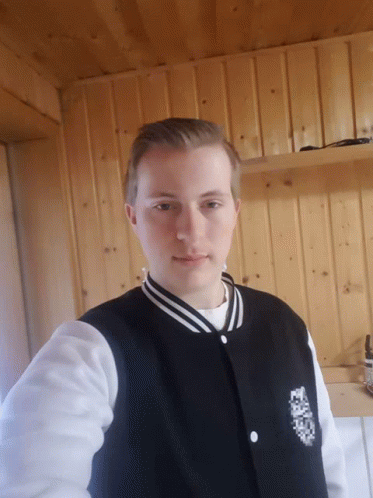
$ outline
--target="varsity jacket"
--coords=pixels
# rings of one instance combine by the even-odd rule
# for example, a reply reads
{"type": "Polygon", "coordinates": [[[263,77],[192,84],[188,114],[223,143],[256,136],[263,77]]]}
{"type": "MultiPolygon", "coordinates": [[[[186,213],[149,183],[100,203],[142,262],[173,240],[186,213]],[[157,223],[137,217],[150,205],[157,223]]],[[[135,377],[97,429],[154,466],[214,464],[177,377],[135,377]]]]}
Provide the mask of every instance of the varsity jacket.
{"type": "Polygon", "coordinates": [[[223,274],[223,280],[233,288],[224,330],[218,331],[196,310],[161,287],[148,276],[142,287],[136,288],[87,312],[80,320],[92,325],[104,335],[114,355],[118,376],[118,393],[114,408],[114,419],[105,435],[104,444],[94,457],[92,475],[89,490],[93,498],[162,498],[166,497],[195,498],[328,498],[321,454],[321,430],[319,425],[314,368],[306,328],[303,322],[284,302],[269,294],[236,285],[228,274],[223,274]]]}

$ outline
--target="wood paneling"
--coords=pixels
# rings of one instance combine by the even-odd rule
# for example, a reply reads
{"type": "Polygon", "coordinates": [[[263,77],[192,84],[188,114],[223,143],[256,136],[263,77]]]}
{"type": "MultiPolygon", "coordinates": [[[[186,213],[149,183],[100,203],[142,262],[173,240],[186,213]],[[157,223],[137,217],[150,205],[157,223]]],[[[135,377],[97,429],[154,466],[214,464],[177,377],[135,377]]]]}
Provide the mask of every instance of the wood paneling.
{"type": "Polygon", "coordinates": [[[167,73],[163,72],[154,72],[139,77],[140,94],[140,98],[142,105],[142,116],[145,123],[161,120],[170,116],[170,103],[168,90],[167,73]]]}
{"type": "Polygon", "coordinates": [[[242,159],[246,159],[260,156],[263,152],[262,147],[262,142],[258,104],[258,97],[256,83],[254,62],[252,58],[246,57],[232,59],[227,61],[227,91],[229,98],[229,102],[231,122],[231,140],[242,159]]]}
{"type": "Polygon", "coordinates": [[[0,139],[4,142],[17,142],[25,140],[32,140],[56,135],[58,132],[58,124],[50,118],[42,115],[37,111],[20,100],[8,92],[0,88],[0,139]]]}
{"type": "Polygon", "coordinates": [[[13,204],[7,163],[5,146],[0,145],[0,197],[2,209],[0,211],[0,279],[1,283],[0,290],[0,349],[2,353],[2,360],[0,364],[0,406],[9,390],[18,379],[30,361],[21,275],[14,216],[13,204]]]}
{"type": "Polygon", "coordinates": [[[244,159],[245,171],[242,181],[242,208],[228,261],[228,269],[239,283],[278,295],[303,317],[312,332],[322,366],[358,365],[362,358],[362,340],[371,329],[372,315],[373,269],[372,222],[373,182],[370,145],[288,154],[305,145],[318,145],[353,136],[360,120],[368,119],[370,96],[368,86],[371,60],[367,53],[357,58],[358,44],[348,40],[298,47],[286,47],[269,52],[197,62],[135,73],[104,80],[77,85],[64,95],[68,103],[65,122],[65,137],[74,204],[74,219],[77,229],[78,269],[85,289],[94,299],[85,299],[84,307],[119,294],[123,287],[138,285],[143,277],[142,268],[147,266],[140,245],[123,216],[122,207],[123,196],[119,187],[125,173],[131,143],[143,123],[171,116],[195,116],[214,121],[221,125],[244,159]],[[364,83],[359,91],[359,77],[364,83]]]}
{"type": "Polygon", "coordinates": [[[265,190],[268,188],[266,183],[261,175],[244,175],[242,178],[242,202],[240,218],[240,223],[242,235],[244,276],[242,282],[243,284],[253,288],[269,292],[273,294],[277,294],[276,282],[274,273],[273,250],[268,202],[265,190]]]}
{"type": "Polygon", "coordinates": [[[373,75],[373,36],[369,36],[361,39],[353,39],[351,42],[351,60],[353,83],[353,90],[355,109],[357,137],[371,137],[373,134],[373,112],[372,108],[373,92],[373,87],[372,83],[373,75]]]}
{"type": "Polygon", "coordinates": [[[93,307],[108,298],[106,273],[104,266],[104,248],[102,244],[102,234],[97,202],[97,185],[93,169],[92,154],[90,147],[90,135],[91,131],[88,127],[85,88],[76,88],[64,94],[63,109],[66,155],[69,171],[74,213],[74,220],[79,258],[79,268],[75,269],[81,274],[81,287],[80,291],[83,299],[84,309],[93,307]]]}
{"type": "Polygon", "coordinates": [[[208,57],[235,54],[304,42],[340,37],[371,30],[373,7],[368,0],[310,0],[303,2],[296,0],[263,0],[259,1],[237,0],[230,2],[226,0],[110,0],[67,0],[63,1],[49,0],[2,0],[0,34],[0,40],[27,61],[29,65],[51,80],[57,80],[63,86],[82,78],[116,73],[133,69],[153,68],[163,64],[172,64],[204,59],[208,57]]]}
{"type": "MultiPolygon", "coordinates": [[[[138,79],[125,79],[114,82],[114,96],[116,121],[119,153],[121,161],[122,185],[127,168],[127,163],[130,149],[133,141],[137,134],[139,128],[143,123],[143,116],[139,88],[138,79]]],[[[131,286],[140,284],[143,277],[142,268],[147,267],[147,262],[139,242],[127,220],[126,219],[125,225],[129,246],[129,273],[131,286]]]]}
{"type": "MultiPolygon", "coordinates": [[[[320,364],[324,366],[355,365],[362,361],[363,341],[371,329],[371,256],[368,257],[368,270],[365,255],[369,253],[371,229],[369,225],[372,209],[372,179],[366,163],[357,161],[346,165],[342,163],[328,166],[244,175],[243,184],[243,204],[241,214],[241,222],[244,245],[245,282],[248,286],[274,293],[290,304],[308,324],[314,339],[320,364]]],[[[370,169],[373,164],[370,159],[370,169]]]]}
{"type": "Polygon", "coordinates": [[[287,56],[289,76],[290,96],[293,132],[294,146],[295,151],[299,151],[301,147],[309,145],[322,146],[322,133],[320,109],[320,104],[318,96],[318,80],[317,75],[316,52],[315,48],[306,48],[308,49],[289,50],[287,56]]]}
{"type": "Polygon", "coordinates": [[[207,62],[196,67],[197,90],[199,114],[199,118],[212,121],[218,124],[224,129],[226,136],[230,136],[230,130],[227,112],[226,91],[225,82],[224,67],[222,63],[207,62]]]}
{"type": "Polygon", "coordinates": [[[347,138],[354,138],[355,134],[354,129],[352,95],[349,56],[349,48],[347,42],[338,42],[334,43],[319,45],[318,50],[322,106],[322,112],[324,127],[324,136],[325,144],[329,144],[336,141],[347,138]]]}
{"type": "Polygon", "coordinates": [[[292,152],[291,138],[291,132],[289,128],[289,110],[286,105],[287,101],[287,85],[285,64],[283,54],[276,54],[272,55],[265,55],[257,57],[256,61],[257,67],[258,86],[260,110],[263,137],[264,155],[271,155],[292,152]]]}
{"type": "Polygon", "coordinates": [[[353,364],[362,359],[363,343],[366,334],[371,332],[371,323],[369,311],[369,292],[366,281],[366,270],[364,258],[364,242],[362,228],[362,214],[360,202],[360,195],[356,171],[353,164],[345,164],[343,174],[340,174],[340,167],[337,166],[328,170],[327,180],[330,192],[330,206],[336,274],[337,297],[339,304],[339,315],[341,324],[343,353],[339,364],[353,364]]]}
{"type": "Polygon", "coordinates": [[[40,76],[36,71],[16,57],[14,53],[0,43],[0,87],[16,97],[16,98],[34,108],[39,112],[59,122],[61,121],[60,105],[58,92],[54,86],[40,76]]]}
{"type": "Polygon", "coordinates": [[[104,267],[106,274],[108,296],[119,295],[130,288],[129,261],[129,247],[125,223],[125,217],[123,193],[121,186],[121,177],[117,146],[115,139],[115,119],[113,102],[112,87],[110,83],[87,86],[87,113],[93,169],[93,173],[96,184],[97,206],[98,216],[100,223],[101,240],[104,259],[104,267]]]}
{"type": "Polygon", "coordinates": [[[185,117],[198,118],[199,114],[199,109],[197,99],[196,79],[195,68],[196,67],[188,65],[189,66],[180,66],[172,68],[170,72],[170,94],[171,114],[175,117],[185,117]]]}
{"type": "Polygon", "coordinates": [[[363,251],[363,258],[366,266],[365,271],[367,291],[369,298],[368,300],[370,319],[373,323],[373,305],[372,301],[373,293],[373,162],[371,159],[361,164],[358,175],[359,187],[361,198],[362,221],[363,251]]]}
{"type": "Polygon", "coordinates": [[[332,228],[330,216],[330,208],[328,191],[325,178],[325,171],[321,168],[308,169],[294,171],[294,180],[296,181],[299,198],[300,222],[303,244],[303,253],[309,314],[308,322],[318,354],[318,359],[321,365],[330,365],[339,364],[338,355],[342,349],[341,334],[339,315],[339,305],[335,291],[335,262],[332,239],[332,228]],[[328,331],[326,335],[322,333],[328,331]]]}
{"type": "Polygon", "coordinates": [[[30,340],[30,351],[32,357],[47,340],[51,334],[62,322],[75,319],[75,311],[68,234],[68,222],[62,194],[58,154],[55,139],[44,139],[9,145],[9,162],[13,191],[18,247],[20,258],[27,323],[30,340]]]}
{"type": "Polygon", "coordinates": [[[303,251],[300,230],[298,202],[292,172],[273,172],[263,175],[263,180],[265,184],[265,194],[268,201],[269,220],[276,287],[276,294],[282,299],[290,304],[294,309],[308,323],[308,310],[305,296],[304,279],[303,251]]]}

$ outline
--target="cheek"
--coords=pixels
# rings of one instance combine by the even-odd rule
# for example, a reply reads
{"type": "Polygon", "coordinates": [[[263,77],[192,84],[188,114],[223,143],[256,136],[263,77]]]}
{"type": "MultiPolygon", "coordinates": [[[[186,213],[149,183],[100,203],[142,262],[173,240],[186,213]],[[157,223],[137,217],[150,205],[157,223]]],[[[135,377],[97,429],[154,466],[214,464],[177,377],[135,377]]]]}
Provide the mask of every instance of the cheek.
{"type": "Polygon", "coordinates": [[[233,231],[234,231],[236,218],[234,215],[228,215],[222,217],[216,221],[213,225],[211,233],[216,237],[222,238],[222,241],[230,241],[233,231]]]}
{"type": "Polygon", "coordinates": [[[141,227],[142,239],[148,246],[155,245],[160,246],[165,245],[166,239],[173,235],[174,228],[174,224],[171,219],[165,218],[161,219],[157,214],[150,213],[145,213],[141,221],[141,227]]]}

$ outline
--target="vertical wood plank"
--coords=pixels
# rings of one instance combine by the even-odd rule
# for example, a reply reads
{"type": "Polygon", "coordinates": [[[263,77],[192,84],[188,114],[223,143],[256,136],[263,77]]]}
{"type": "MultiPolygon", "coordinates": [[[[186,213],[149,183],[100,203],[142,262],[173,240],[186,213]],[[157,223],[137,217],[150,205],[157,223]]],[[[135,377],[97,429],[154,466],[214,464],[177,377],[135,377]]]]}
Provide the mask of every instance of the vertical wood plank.
{"type": "Polygon", "coordinates": [[[301,230],[302,232],[307,294],[309,306],[309,327],[317,350],[319,363],[323,365],[339,365],[339,356],[342,350],[339,322],[338,315],[339,311],[335,287],[335,266],[331,236],[331,225],[328,195],[326,189],[325,175],[322,168],[294,170],[299,198],[301,230]]]}
{"type": "Polygon", "coordinates": [[[230,139],[230,133],[227,113],[226,110],[224,81],[224,70],[221,62],[212,61],[199,64],[196,69],[198,100],[198,104],[200,111],[200,118],[214,122],[222,127],[227,138],[230,139]]]}
{"type": "Polygon", "coordinates": [[[124,202],[119,169],[119,162],[114,137],[115,125],[114,127],[113,104],[110,83],[88,85],[87,90],[87,101],[88,119],[90,134],[90,145],[97,188],[98,213],[100,220],[102,237],[101,244],[101,251],[103,252],[109,300],[130,289],[129,258],[129,246],[125,224],[124,202]]]}
{"type": "Polygon", "coordinates": [[[343,351],[339,360],[339,364],[344,365],[355,364],[363,359],[363,340],[370,331],[370,322],[366,276],[366,268],[364,262],[364,255],[362,225],[362,216],[360,205],[358,181],[352,163],[345,163],[341,173],[341,165],[332,166],[326,171],[328,183],[327,187],[330,192],[330,203],[334,250],[342,337],[343,351]]]}
{"type": "Polygon", "coordinates": [[[188,65],[184,66],[175,67],[170,70],[170,95],[172,116],[175,117],[198,118],[199,110],[198,108],[197,95],[195,76],[195,70],[194,66],[188,65]]]}
{"type": "Polygon", "coordinates": [[[238,223],[233,234],[231,248],[227,258],[227,271],[233,278],[236,283],[241,283],[243,276],[242,257],[241,244],[241,240],[240,227],[238,223]]]}
{"type": "Polygon", "coordinates": [[[63,94],[63,111],[66,154],[71,183],[77,239],[77,243],[81,276],[83,302],[85,311],[108,299],[103,256],[101,248],[101,233],[95,195],[95,187],[89,147],[89,140],[86,119],[86,111],[84,93],[84,87],[75,87],[70,89],[63,94]]]}
{"type": "Polygon", "coordinates": [[[317,49],[319,64],[322,107],[322,118],[324,126],[325,145],[347,138],[354,138],[354,130],[352,100],[348,45],[344,42],[334,42],[336,43],[321,44],[317,49]]]}
{"type": "Polygon", "coordinates": [[[0,340],[0,350],[2,354],[2,360],[0,364],[0,406],[9,390],[20,377],[30,360],[21,276],[21,272],[14,220],[13,204],[7,164],[5,146],[0,144],[0,199],[2,208],[0,212],[0,257],[0,310],[0,325],[1,329],[0,340]]]}
{"type": "Polygon", "coordinates": [[[62,193],[68,226],[68,237],[70,252],[70,260],[72,272],[72,277],[74,301],[75,315],[77,317],[81,316],[84,312],[84,307],[83,296],[81,290],[81,275],[79,261],[79,253],[77,243],[77,237],[74,211],[72,194],[71,179],[69,173],[69,169],[67,161],[65,139],[63,122],[56,137],[57,154],[59,159],[62,193]]]}
{"type": "Polygon", "coordinates": [[[52,333],[62,322],[75,319],[74,296],[69,253],[68,224],[62,193],[56,140],[52,138],[16,143],[9,147],[9,163],[12,181],[19,250],[22,272],[23,288],[31,356],[35,355],[42,345],[48,340],[52,333]]]}
{"type": "MultiPolygon", "coordinates": [[[[115,81],[113,85],[114,97],[114,107],[116,127],[117,145],[121,164],[120,169],[122,177],[122,183],[125,176],[131,146],[135,138],[142,123],[142,115],[138,84],[137,78],[125,78],[115,81]]],[[[125,219],[125,225],[129,248],[130,280],[131,287],[140,284],[143,277],[142,268],[147,267],[148,265],[140,244],[127,219],[125,219]]]]}
{"type": "Polygon", "coordinates": [[[320,104],[318,94],[316,56],[314,47],[305,49],[289,49],[287,53],[290,93],[290,100],[293,126],[294,146],[296,153],[302,147],[307,145],[322,146],[322,136],[320,112],[320,104]]]}
{"type": "Polygon", "coordinates": [[[275,284],[272,251],[268,206],[265,191],[265,185],[261,174],[249,174],[242,177],[242,202],[240,219],[243,245],[243,275],[242,283],[249,287],[271,293],[276,295],[276,288],[275,284]]]}
{"type": "Polygon", "coordinates": [[[358,38],[351,40],[351,59],[353,83],[356,123],[357,137],[371,137],[373,134],[373,112],[372,108],[373,94],[373,88],[372,84],[373,76],[373,36],[358,38]]]}
{"type": "Polygon", "coordinates": [[[162,71],[163,72],[151,72],[145,75],[139,77],[141,102],[143,114],[144,123],[152,122],[164,119],[170,117],[170,106],[168,90],[167,73],[162,71]]]}
{"type": "Polygon", "coordinates": [[[261,55],[256,58],[258,82],[260,112],[261,116],[264,150],[264,155],[272,155],[292,152],[291,131],[289,124],[289,110],[287,107],[287,98],[286,77],[283,56],[281,53],[261,55]]]}
{"type": "Polygon", "coordinates": [[[246,159],[257,157],[262,155],[259,114],[254,64],[252,58],[246,57],[228,58],[227,65],[227,81],[230,109],[232,136],[232,141],[241,158],[246,159]]]}
{"type": "Polygon", "coordinates": [[[263,175],[266,187],[266,193],[268,198],[272,245],[273,249],[274,267],[277,295],[286,302],[308,323],[308,308],[305,290],[302,243],[296,187],[294,185],[294,179],[292,171],[271,172],[263,175]]]}
{"type": "Polygon", "coordinates": [[[373,321],[372,299],[373,293],[373,159],[358,163],[355,163],[355,170],[357,173],[361,198],[362,221],[363,233],[363,251],[367,269],[366,273],[368,293],[368,302],[370,317],[370,332],[372,335],[373,327],[372,325],[373,321]]]}

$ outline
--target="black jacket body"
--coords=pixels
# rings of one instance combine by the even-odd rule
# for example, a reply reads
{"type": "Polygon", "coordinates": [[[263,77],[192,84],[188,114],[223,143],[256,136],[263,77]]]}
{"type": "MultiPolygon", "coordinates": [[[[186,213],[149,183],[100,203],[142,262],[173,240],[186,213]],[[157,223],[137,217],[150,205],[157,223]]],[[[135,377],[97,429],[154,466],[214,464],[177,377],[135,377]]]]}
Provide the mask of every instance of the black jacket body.
{"type": "Polygon", "coordinates": [[[321,440],[312,354],[308,346],[307,330],[302,320],[281,300],[268,294],[240,286],[235,286],[242,298],[243,309],[242,324],[229,331],[193,332],[149,300],[140,286],[87,312],[79,319],[92,325],[102,333],[112,349],[118,373],[119,385],[112,424],[106,432],[103,445],[94,458],[89,490],[94,498],[328,498],[321,454],[321,440]],[[222,333],[228,338],[226,344],[221,341],[222,333]]]}

